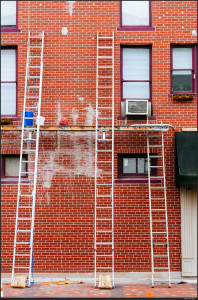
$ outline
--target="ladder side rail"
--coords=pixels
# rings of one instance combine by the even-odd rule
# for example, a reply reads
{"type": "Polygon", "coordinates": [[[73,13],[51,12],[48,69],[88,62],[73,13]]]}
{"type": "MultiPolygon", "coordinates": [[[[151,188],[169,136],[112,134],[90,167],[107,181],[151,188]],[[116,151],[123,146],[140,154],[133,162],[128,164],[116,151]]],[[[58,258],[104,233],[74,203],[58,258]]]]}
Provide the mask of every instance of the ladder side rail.
{"type": "Polygon", "coordinates": [[[167,204],[166,189],[165,172],[165,166],[164,149],[164,135],[162,131],[162,153],[163,159],[162,157],[163,161],[163,169],[164,185],[164,190],[165,206],[165,210],[166,226],[167,242],[167,247],[168,263],[168,273],[169,283],[169,287],[171,286],[170,271],[170,262],[169,251],[169,247],[168,230],[168,225],[167,208],[167,204]]]}
{"type": "Polygon", "coordinates": [[[94,267],[94,285],[96,289],[96,269],[97,267],[96,262],[97,258],[96,241],[97,221],[96,223],[97,213],[96,209],[97,205],[97,152],[98,146],[97,148],[98,138],[98,54],[99,38],[99,34],[97,30],[97,62],[96,79],[96,119],[95,144],[95,225],[94,242],[95,262],[94,267]]]}
{"type": "Polygon", "coordinates": [[[24,102],[23,112],[22,121],[22,126],[21,141],[20,156],[19,169],[18,188],[17,202],[16,217],[15,229],[14,248],[13,260],[12,275],[12,281],[14,278],[15,263],[16,249],[17,229],[18,225],[18,215],[19,205],[20,193],[21,177],[22,161],[23,147],[24,133],[24,129],[25,111],[26,104],[27,86],[27,81],[29,70],[29,65],[30,47],[30,29],[28,32],[28,38],[27,57],[26,70],[25,83],[24,102]]]}
{"type": "Polygon", "coordinates": [[[148,176],[149,192],[149,203],[150,219],[150,229],[151,245],[151,255],[152,271],[152,287],[154,287],[154,269],[153,246],[153,240],[152,223],[152,213],[151,208],[152,210],[151,197],[151,188],[150,184],[151,186],[150,177],[150,159],[149,150],[150,152],[149,147],[149,137],[147,132],[147,156],[148,172],[148,176]]]}
{"type": "Polygon", "coordinates": [[[33,206],[32,213],[31,232],[30,246],[31,250],[30,256],[29,275],[29,281],[28,283],[30,287],[31,279],[31,271],[32,261],[33,245],[33,241],[34,221],[35,208],[36,192],[37,175],[38,157],[39,139],[40,123],[40,119],[41,99],[42,87],[43,67],[43,59],[44,39],[44,31],[43,29],[42,37],[42,41],[41,60],[40,77],[39,96],[38,110],[37,119],[37,125],[36,142],[35,161],[34,175],[33,194],[33,206]]]}
{"type": "Polygon", "coordinates": [[[112,286],[114,289],[114,33],[113,31],[112,48],[112,286]]]}

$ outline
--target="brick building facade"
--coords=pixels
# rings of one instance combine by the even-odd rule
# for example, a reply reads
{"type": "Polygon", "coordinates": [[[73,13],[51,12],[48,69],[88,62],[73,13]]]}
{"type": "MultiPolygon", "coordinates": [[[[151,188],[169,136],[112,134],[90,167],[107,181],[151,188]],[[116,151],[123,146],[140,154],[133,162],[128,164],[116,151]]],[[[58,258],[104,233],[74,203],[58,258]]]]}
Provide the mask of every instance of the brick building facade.
{"type": "MultiPolygon", "coordinates": [[[[146,118],[126,116],[123,109],[126,98],[147,98],[151,109],[150,122],[168,124],[172,125],[164,135],[170,260],[171,271],[188,276],[196,276],[196,270],[191,268],[184,271],[182,251],[182,232],[181,195],[192,192],[192,201],[196,206],[196,185],[175,185],[175,132],[190,131],[196,127],[197,118],[196,55],[197,1],[153,1],[148,4],[148,10],[137,11],[134,24],[132,12],[136,7],[125,7],[125,1],[10,1],[17,2],[15,10],[16,22],[12,24],[13,14],[3,16],[1,30],[1,53],[3,73],[1,77],[2,103],[2,120],[11,118],[10,125],[2,125],[1,138],[2,173],[1,186],[1,212],[2,216],[1,243],[2,273],[11,273],[12,267],[17,194],[17,181],[16,166],[20,152],[21,134],[20,129],[24,95],[28,30],[35,35],[45,31],[41,116],[45,117],[45,128],[40,133],[38,171],[34,237],[34,273],[94,273],[94,227],[95,163],[95,131],[85,131],[53,130],[61,118],[66,117],[69,126],[95,126],[96,92],[96,46],[97,31],[106,37],[114,32],[115,39],[114,50],[114,84],[115,126],[120,126],[146,123],[146,118]],[[128,71],[138,61],[137,73],[128,71]],[[143,21],[138,19],[143,13],[143,21]]],[[[147,150],[146,133],[115,131],[114,156],[114,238],[115,272],[151,272],[150,220],[149,211],[148,180],[145,173],[137,170],[130,176],[119,172],[119,162],[124,156],[137,160],[146,157],[147,150]]],[[[28,191],[31,176],[23,178],[28,191]]],[[[5,5],[2,12],[6,11],[6,1],[1,1],[1,6],[5,5]]],[[[196,264],[196,252],[190,262],[196,264]]],[[[148,1],[138,1],[146,5],[148,1]]],[[[196,215],[192,219],[196,222],[196,215]]]]}

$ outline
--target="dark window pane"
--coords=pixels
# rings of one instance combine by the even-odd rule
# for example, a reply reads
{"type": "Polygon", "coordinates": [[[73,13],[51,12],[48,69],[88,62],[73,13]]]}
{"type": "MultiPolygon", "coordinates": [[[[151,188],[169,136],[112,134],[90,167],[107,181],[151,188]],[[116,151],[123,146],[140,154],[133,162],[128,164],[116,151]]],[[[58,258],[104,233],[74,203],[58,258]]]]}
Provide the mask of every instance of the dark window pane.
{"type": "Polygon", "coordinates": [[[192,72],[190,71],[173,71],[173,91],[192,91],[192,72]]]}

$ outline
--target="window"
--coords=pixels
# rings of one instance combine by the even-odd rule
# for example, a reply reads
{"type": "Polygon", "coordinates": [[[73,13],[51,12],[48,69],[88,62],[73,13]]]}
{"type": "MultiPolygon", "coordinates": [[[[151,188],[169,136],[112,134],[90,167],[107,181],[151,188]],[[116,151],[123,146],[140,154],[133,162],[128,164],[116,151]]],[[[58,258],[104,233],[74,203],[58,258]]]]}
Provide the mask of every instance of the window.
{"type": "Polygon", "coordinates": [[[171,58],[172,56],[171,63],[171,89],[173,94],[194,93],[196,92],[196,82],[195,78],[196,68],[196,54],[195,47],[183,46],[173,46],[171,49],[171,58]]]}
{"type": "Polygon", "coordinates": [[[16,61],[17,51],[16,49],[12,49],[4,48],[5,49],[1,49],[1,115],[4,116],[16,116],[17,112],[16,107],[17,94],[16,61]]]}
{"type": "Polygon", "coordinates": [[[121,1],[120,4],[120,11],[121,19],[120,21],[121,25],[120,30],[154,30],[156,29],[152,28],[151,15],[151,1],[121,1]]]}
{"type": "MultiPolygon", "coordinates": [[[[135,182],[148,182],[148,167],[147,154],[143,153],[144,154],[118,154],[118,179],[125,180],[129,180],[129,182],[133,182],[135,179],[135,182]]],[[[151,158],[150,161],[150,165],[152,166],[156,166],[157,164],[157,159],[155,158],[151,158]]],[[[151,171],[150,175],[152,176],[156,176],[157,174],[157,168],[152,168],[151,171]]]]}
{"type": "Polygon", "coordinates": [[[122,59],[121,60],[122,65],[121,67],[122,73],[121,77],[122,83],[121,81],[122,91],[122,101],[130,99],[138,99],[147,100],[151,101],[151,48],[147,48],[139,47],[140,48],[132,47],[123,47],[121,50],[122,59]]]}
{"type": "Polygon", "coordinates": [[[17,28],[18,26],[18,20],[17,15],[18,5],[18,1],[1,1],[1,31],[21,31],[17,28]]]}
{"type": "MultiPolygon", "coordinates": [[[[20,155],[3,155],[5,154],[1,155],[1,178],[4,180],[12,179],[13,181],[16,180],[17,180],[17,184],[18,182],[19,171],[20,155]]],[[[22,163],[22,171],[26,172],[27,170],[27,163],[22,163]]],[[[27,160],[27,155],[23,155],[23,160],[27,160]]],[[[23,178],[27,178],[27,173],[20,177],[23,178]]]]}

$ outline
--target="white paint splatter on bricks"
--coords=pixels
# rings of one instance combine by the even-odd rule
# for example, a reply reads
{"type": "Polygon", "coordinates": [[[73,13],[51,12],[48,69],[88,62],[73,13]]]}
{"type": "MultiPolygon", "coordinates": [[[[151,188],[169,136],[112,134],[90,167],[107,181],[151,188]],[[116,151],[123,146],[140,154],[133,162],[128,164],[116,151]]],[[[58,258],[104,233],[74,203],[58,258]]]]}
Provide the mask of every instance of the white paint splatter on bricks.
{"type": "Polygon", "coordinates": [[[74,125],[76,125],[76,122],[79,116],[78,112],[76,108],[73,108],[72,111],[71,117],[72,117],[74,125]]]}
{"type": "Polygon", "coordinates": [[[58,103],[57,117],[57,124],[58,124],[62,117],[61,110],[60,103],[58,103]]]}
{"type": "Polygon", "coordinates": [[[43,187],[49,189],[51,186],[51,182],[53,178],[56,173],[61,171],[62,172],[64,171],[64,167],[55,162],[55,158],[57,158],[57,151],[47,151],[45,154],[45,162],[40,167],[40,175],[43,180],[43,187]]]}
{"type": "Polygon", "coordinates": [[[67,27],[63,27],[61,31],[62,33],[62,35],[67,35],[68,31],[67,27]]]}
{"type": "Polygon", "coordinates": [[[96,116],[96,112],[91,105],[90,103],[89,107],[85,108],[86,112],[87,111],[86,115],[85,126],[92,126],[96,116]]]}
{"type": "Polygon", "coordinates": [[[78,100],[78,102],[79,100],[82,104],[84,100],[84,97],[81,97],[78,95],[77,94],[78,100]]]}
{"type": "Polygon", "coordinates": [[[67,1],[68,5],[69,13],[71,17],[73,13],[73,8],[76,1],[72,0],[73,1],[67,1]]]}

